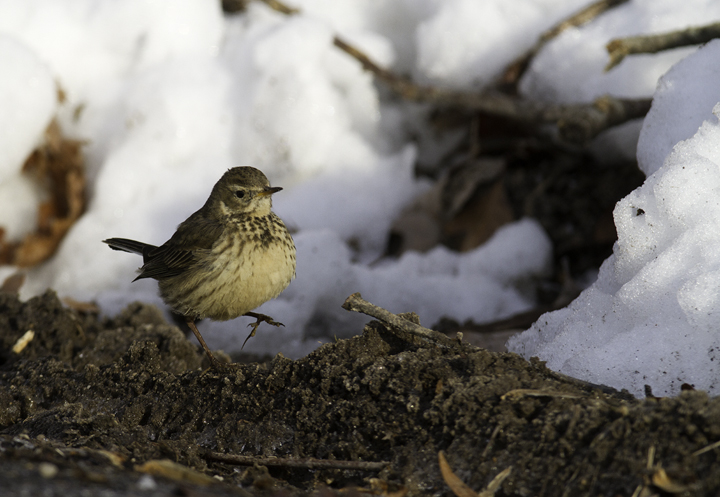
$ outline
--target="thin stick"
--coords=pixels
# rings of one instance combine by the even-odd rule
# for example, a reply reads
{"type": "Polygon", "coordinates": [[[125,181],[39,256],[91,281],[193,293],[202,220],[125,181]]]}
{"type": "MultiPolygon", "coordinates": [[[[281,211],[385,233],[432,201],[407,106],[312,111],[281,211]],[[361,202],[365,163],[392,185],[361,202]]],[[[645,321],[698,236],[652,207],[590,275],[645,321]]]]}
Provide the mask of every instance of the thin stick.
{"type": "Polygon", "coordinates": [[[707,446],[692,453],[693,456],[697,456],[715,449],[716,448],[720,447],[720,441],[717,441],[707,446]]]}
{"type": "Polygon", "coordinates": [[[394,314],[380,307],[374,305],[364,300],[359,293],[354,293],[348,297],[342,306],[345,310],[362,313],[375,318],[393,327],[405,332],[430,340],[436,344],[448,347],[456,347],[458,343],[439,332],[426,328],[394,314]]]}
{"type": "Polygon", "coordinates": [[[611,40],[606,46],[611,59],[605,68],[606,72],[618,65],[627,55],[643,53],[655,53],[665,50],[686,46],[702,44],[720,36],[720,21],[706,26],[692,27],[681,30],[652,35],[630,37],[611,40]]]}
{"type": "Polygon", "coordinates": [[[371,471],[380,471],[391,464],[387,461],[379,461],[377,462],[369,461],[328,460],[322,459],[306,458],[302,459],[270,457],[260,456],[249,456],[226,454],[215,452],[207,452],[202,456],[208,460],[230,464],[251,466],[256,464],[266,466],[307,469],[333,469],[348,470],[371,471]]]}
{"type": "Polygon", "coordinates": [[[563,398],[574,399],[583,398],[583,396],[564,392],[559,392],[547,390],[523,389],[515,389],[507,392],[501,396],[501,400],[504,400],[508,398],[523,397],[548,397],[563,398]]]}

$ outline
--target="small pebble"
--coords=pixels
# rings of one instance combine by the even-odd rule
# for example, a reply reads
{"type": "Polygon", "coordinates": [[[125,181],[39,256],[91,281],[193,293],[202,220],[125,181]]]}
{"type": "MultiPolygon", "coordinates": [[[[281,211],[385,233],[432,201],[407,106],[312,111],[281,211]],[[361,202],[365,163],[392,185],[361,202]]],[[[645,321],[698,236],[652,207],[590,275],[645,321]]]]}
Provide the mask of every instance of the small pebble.
{"type": "Polygon", "coordinates": [[[149,475],[143,475],[138,479],[137,483],[137,487],[141,490],[154,490],[157,486],[157,485],[153,477],[149,475]]]}
{"type": "Polygon", "coordinates": [[[52,463],[45,462],[38,464],[38,468],[40,475],[44,478],[49,479],[54,478],[57,474],[59,470],[57,466],[52,463]]]}

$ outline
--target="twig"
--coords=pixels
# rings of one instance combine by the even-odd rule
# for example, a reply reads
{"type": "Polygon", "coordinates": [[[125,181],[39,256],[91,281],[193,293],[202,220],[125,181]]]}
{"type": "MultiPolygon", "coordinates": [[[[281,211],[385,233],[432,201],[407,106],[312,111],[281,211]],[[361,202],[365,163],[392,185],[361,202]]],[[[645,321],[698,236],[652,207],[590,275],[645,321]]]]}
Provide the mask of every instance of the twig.
{"type": "Polygon", "coordinates": [[[299,13],[299,9],[294,8],[288,6],[281,2],[277,0],[260,0],[274,10],[287,15],[293,15],[299,13]]]}
{"type": "Polygon", "coordinates": [[[495,440],[497,436],[503,427],[503,423],[499,423],[495,428],[492,433],[490,438],[481,456],[483,459],[487,457],[491,450],[495,440]]]}
{"type": "Polygon", "coordinates": [[[537,42],[523,55],[518,58],[509,65],[504,72],[501,78],[501,84],[507,85],[514,90],[518,82],[529,66],[531,61],[547,43],[569,28],[584,25],[610,9],[617,6],[628,2],[630,0],[599,0],[572,15],[541,34],[537,42]]]}
{"type": "Polygon", "coordinates": [[[348,297],[342,306],[345,310],[362,313],[380,320],[389,325],[400,330],[431,341],[439,345],[450,347],[456,347],[459,343],[451,339],[437,331],[426,328],[394,314],[380,307],[374,305],[364,300],[359,293],[354,293],[348,297]]]}
{"type": "Polygon", "coordinates": [[[207,452],[202,456],[207,460],[238,465],[244,465],[248,466],[256,464],[266,466],[306,469],[333,469],[367,471],[379,471],[389,466],[390,462],[386,461],[380,461],[376,462],[370,461],[328,460],[324,459],[306,458],[302,459],[269,457],[259,456],[249,456],[226,454],[215,452],[207,452]]]}
{"type": "Polygon", "coordinates": [[[693,456],[698,456],[705,453],[720,447],[720,441],[717,441],[707,446],[692,453],[693,456]]]}
{"type": "Polygon", "coordinates": [[[611,40],[606,46],[611,59],[605,68],[606,72],[618,65],[628,54],[653,53],[679,47],[702,44],[720,36],[720,21],[706,26],[692,27],[681,30],[652,35],[630,37],[611,40]]]}

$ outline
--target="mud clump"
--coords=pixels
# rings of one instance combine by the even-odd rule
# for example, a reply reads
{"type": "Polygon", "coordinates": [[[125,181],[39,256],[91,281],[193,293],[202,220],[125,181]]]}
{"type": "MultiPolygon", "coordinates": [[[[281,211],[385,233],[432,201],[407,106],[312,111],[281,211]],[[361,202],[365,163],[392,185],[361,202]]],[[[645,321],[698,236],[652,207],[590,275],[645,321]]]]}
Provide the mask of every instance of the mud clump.
{"type": "Polygon", "coordinates": [[[62,493],[78,495],[84,490],[105,495],[172,495],[185,494],[220,495],[332,493],[350,488],[397,495],[453,495],[438,467],[438,452],[443,450],[454,473],[471,488],[480,492],[502,470],[513,467],[496,496],[629,495],[644,486],[653,493],[673,492],[682,495],[716,495],[720,487],[720,447],[696,453],[720,439],[720,400],[692,390],[674,398],[633,399],[626,393],[586,384],[552,373],[539,361],[528,362],[516,355],[493,353],[465,344],[450,349],[413,341],[373,320],[360,336],[324,345],[306,357],[293,361],[279,355],[267,363],[240,364],[223,373],[201,370],[204,354],[152,307],[136,304],[110,319],[65,308],[51,292],[23,303],[10,294],[0,294],[0,486],[6,495],[62,493]],[[382,469],[311,469],[269,464],[269,458],[388,462],[382,469]],[[254,466],[239,466],[222,459],[221,455],[260,456],[254,466]],[[19,353],[11,349],[29,329],[35,336],[19,353]]]}

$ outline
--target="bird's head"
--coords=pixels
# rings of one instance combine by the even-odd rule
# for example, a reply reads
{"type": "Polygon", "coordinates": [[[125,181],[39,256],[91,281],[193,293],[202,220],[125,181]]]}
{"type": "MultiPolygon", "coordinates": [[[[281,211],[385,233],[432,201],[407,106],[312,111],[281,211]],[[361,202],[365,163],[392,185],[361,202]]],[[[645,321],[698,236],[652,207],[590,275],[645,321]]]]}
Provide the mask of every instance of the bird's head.
{"type": "Polygon", "coordinates": [[[267,177],[258,169],[248,166],[230,168],[214,186],[208,201],[211,208],[223,216],[242,214],[257,216],[265,216],[270,213],[272,205],[271,195],[283,189],[279,187],[271,187],[267,177]]]}

